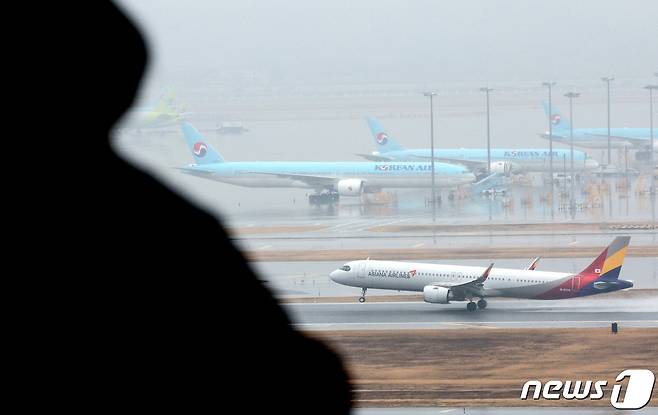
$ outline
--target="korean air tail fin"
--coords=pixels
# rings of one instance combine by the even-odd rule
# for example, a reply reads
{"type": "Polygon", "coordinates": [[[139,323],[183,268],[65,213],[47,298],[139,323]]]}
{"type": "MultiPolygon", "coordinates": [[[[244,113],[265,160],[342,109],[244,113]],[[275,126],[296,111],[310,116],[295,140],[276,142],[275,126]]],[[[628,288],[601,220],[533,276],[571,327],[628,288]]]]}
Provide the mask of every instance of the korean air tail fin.
{"type": "Polygon", "coordinates": [[[550,120],[553,126],[553,130],[558,131],[569,130],[570,126],[570,120],[562,115],[555,105],[551,105],[551,110],[549,113],[549,107],[548,102],[542,101],[543,108],[546,115],[550,120]]]}
{"type": "Polygon", "coordinates": [[[368,117],[367,121],[378,152],[383,153],[391,151],[399,151],[404,149],[398,142],[387,134],[382,126],[379,121],[372,117],[368,117]]]}
{"type": "Polygon", "coordinates": [[[197,164],[221,163],[225,161],[223,157],[208,143],[195,127],[194,127],[187,121],[181,123],[181,128],[187,144],[188,148],[192,154],[194,159],[197,164]]]}
{"type": "Polygon", "coordinates": [[[630,240],[630,236],[620,236],[615,238],[611,244],[584,270],[579,275],[598,275],[598,279],[613,280],[618,279],[620,273],[630,240]]]}

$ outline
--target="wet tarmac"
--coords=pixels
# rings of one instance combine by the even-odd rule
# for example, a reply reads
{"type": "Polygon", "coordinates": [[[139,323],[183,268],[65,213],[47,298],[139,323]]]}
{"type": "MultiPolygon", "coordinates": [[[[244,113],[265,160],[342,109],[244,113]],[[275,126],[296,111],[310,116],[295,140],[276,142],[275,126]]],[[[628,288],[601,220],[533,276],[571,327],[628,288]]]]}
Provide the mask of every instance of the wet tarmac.
{"type": "Polygon", "coordinates": [[[631,246],[655,246],[658,242],[658,234],[650,232],[604,232],[580,234],[572,233],[552,233],[544,232],[532,235],[503,233],[497,234],[463,235],[452,233],[447,233],[432,235],[432,233],[401,233],[389,234],[366,231],[371,224],[349,224],[320,231],[293,235],[293,234],[239,236],[234,239],[238,246],[247,250],[289,250],[386,248],[390,249],[421,248],[431,249],[471,247],[519,247],[537,246],[537,256],[541,256],[542,247],[601,246],[602,251],[617,235],[631,235],[631,246]]]}
{"type": "Polygon", "coordinates": [[[489,299],[487,309],[474,312],[467,311],[463,302],[445,305],[430,304],[418,302],[376,303],[326,303],[284,304],[285,309],[291,318],[295,327],[305,330],[344,330],[427,329],[504,328],[566,328],[607,327],[613,322],[618,322],[621,329],[625,327],[658,327],[658,297],[634,298],[616,298],[593,296],[579,299],[541,301],[537,300],[509,300],[489,299]]]}

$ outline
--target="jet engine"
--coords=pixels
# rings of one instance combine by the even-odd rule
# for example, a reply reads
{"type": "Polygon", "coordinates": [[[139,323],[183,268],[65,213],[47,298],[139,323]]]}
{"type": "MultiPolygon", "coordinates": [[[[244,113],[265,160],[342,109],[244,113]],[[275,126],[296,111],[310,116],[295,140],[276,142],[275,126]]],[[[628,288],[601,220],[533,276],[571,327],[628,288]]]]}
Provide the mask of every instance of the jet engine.
{"type": "Polygon", "coordinates": [[[337,191],[340,196],[358,196],[363,193],[364,185],[364,181],[360,179],[342,179],[337,184],[337,191]]]}
{"type": "Polygon", "coordinates": [[[423,292],[423,297],[425,302],[432,303],[445,304],[449,304],[454,298],[453,294],[450,289],[443,287],[433,285],[429,285],[424,287],[423,292]]]}
{"type": "Polygon", "coordinates": [[[518,166],[517,166],[510,162],[504,161],[497,161],[491,163],[490,168],[491,172],[501,174],[508,176],[513,172],[519,171],[518,166]]]}

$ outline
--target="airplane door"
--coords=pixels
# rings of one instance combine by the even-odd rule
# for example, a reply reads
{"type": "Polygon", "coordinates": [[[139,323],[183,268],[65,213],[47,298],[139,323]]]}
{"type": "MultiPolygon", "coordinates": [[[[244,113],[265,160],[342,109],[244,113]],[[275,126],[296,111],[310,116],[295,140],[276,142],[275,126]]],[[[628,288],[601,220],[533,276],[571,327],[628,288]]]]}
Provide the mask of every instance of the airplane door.
{"type": "Polygon", "coordinates": [[[577,292],[580,288],[581,281],[581,277],[580,276],[576,276],[572,278],[572,292],[577,292]]]}
{"type": "Polygon", "coordinates": [[[366,274],[366,263],[364,262],[360,262],[357,267],[357,277],[360,278],[365,278],[366,274]]]}

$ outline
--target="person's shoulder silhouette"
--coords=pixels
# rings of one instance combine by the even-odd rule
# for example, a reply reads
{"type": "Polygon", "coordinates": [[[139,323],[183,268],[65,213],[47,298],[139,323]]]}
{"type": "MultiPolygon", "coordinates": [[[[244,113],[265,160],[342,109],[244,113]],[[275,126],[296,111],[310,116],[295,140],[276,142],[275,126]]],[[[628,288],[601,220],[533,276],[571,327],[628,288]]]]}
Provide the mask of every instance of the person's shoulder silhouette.
{"type": "MultiPolygon", "coordinates": [[[[111,148],[108,132],[133,101],[147,62],[147,48],[138,31],[116,7],[109,2],[102,5],[102,19],[77,25],[83,14],[71,16],[63,24],[70,24],[79,42],[69,45],[71,59],[56,63],[67,76],[68,102],[77,102],[75,128],[58,138],[57,164],[67,167],[67,183],[59,183],[61,200],[52,201],[56,232],[47,241],[60,240],[59,246],[53,246],[47,258],[73,278],[60,286],[61,304],[53,313],[64,310],[60,336],[63,341],[60,358],[65,360],[69,371],[80,376],[70,390],[93,398],[97,404],[117,409],[138,408],[197,409],[210,407],[222,410],[267,409],[282,413],[348,413],[352,401],[347,376],[339,358],[324,345],[293,330],[285,313],[251,270],[215,218],[193,206],[146,173],[118,157],[111,148]],[[84,336],[86,341],[68,347],[67,334],[71,343],[84,336]],[[66,292],[75,278],[76,291],[66,292]]],[[[70,108],[57,107],[54,116],[70,122],[70,108]]],[[[56,368],[65,362],[52,362],[56,368]]]]}

